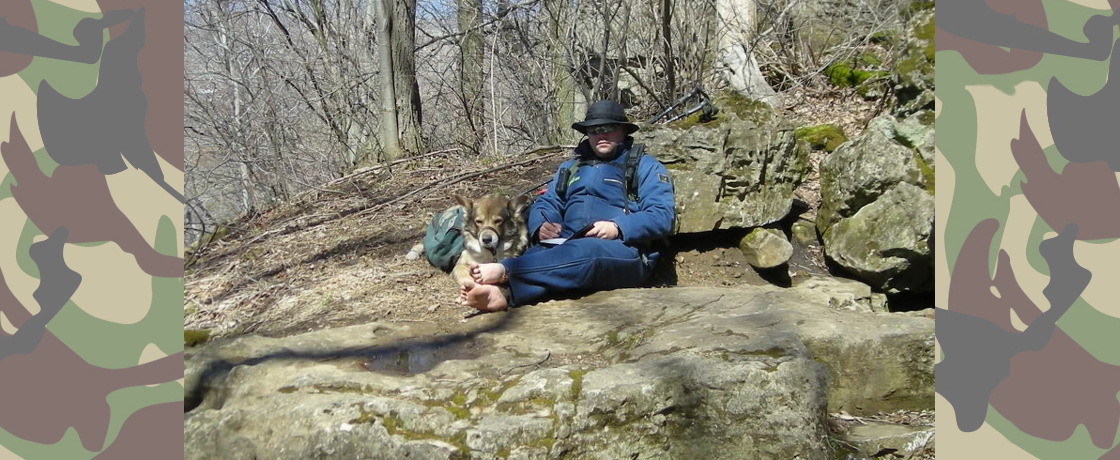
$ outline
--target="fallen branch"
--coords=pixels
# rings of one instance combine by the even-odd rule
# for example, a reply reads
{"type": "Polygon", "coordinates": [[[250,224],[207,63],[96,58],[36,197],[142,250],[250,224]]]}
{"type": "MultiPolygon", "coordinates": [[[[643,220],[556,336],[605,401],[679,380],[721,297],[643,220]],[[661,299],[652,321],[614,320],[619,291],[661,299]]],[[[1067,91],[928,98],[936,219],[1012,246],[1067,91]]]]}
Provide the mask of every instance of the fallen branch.
{"type": "Polygon", "coordinates": [[[335,185],[335,184],[377,171],[381,169],[393,166],[398,164],[422,159],[442,154],[461,151],[457,148],[452,148],[428,153],[416,156],[403,158],[369,167],[359,169],[347,175],[327,183],[325,186],[335,185]]]}
{"type": "Polygon", "coordinates": [[[550,358],[551,354],[551,350],[546,350],[546,356],[542,359],[534,363],[527,364],[515,366],[503,371],[499,368],[499,377],[500,377],[516,369],[533,366],[538,366],[546,361],[550,358]]]}
{"type": "MultiPolygon", "coordinates": [[[[553,152],[518,162],[502,165],[482,170],[461,174],[449,179],[439,179],[400,196],[391,200],[386,201],[356,213],[357,216],[363,216],[422,192],[428,192],[455,184],[462,181],[495,172],[501,170],[523,165],[538,161],[555,155],[559,152],[553,152]]],[[[544,149],[538,149],[534,151],[539,151],[544,149]]]]}

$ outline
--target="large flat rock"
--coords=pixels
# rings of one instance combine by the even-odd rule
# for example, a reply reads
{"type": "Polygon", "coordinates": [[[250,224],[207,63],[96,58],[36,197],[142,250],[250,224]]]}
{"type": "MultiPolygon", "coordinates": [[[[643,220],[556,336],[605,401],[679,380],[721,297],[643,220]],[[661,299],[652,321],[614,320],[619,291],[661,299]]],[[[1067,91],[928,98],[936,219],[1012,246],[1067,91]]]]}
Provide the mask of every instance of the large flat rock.
{"type": "Polygon", "coordinates": [[[286,338],[245,337],[221,340],[187,351],[186,458],[576,458],[831,458],[825,416],[831,407],[850,411],[933,407],[933,320],[885,313],[858,313],[835,307],[817,283],[814,288],[782,287],[631,289],[597,293],[578,300],[554,301],[475,318],[456,327],[420,322],[371,324],[324,330],[286,338]],[[857,373],[838,368],[859,360],[846,354],[878,349],[857,373]],[[913,353],[927,353],[929,360],[915,359],[913,353]]]}

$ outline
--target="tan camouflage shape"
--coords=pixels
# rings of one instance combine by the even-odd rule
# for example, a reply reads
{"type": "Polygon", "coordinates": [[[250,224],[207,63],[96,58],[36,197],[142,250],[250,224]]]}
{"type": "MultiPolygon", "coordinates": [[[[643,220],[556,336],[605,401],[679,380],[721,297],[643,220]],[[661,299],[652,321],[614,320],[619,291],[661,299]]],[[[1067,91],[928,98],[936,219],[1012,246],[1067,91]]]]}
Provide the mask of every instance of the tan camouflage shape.
{"type": "Polygon", "coordinates": [[[1042,292],[1049,281],[1049,277],[1038,272],[1028,263],[1026,251],[1030,235],[1030,231],[1038,216],[1023,195],[1017,195],[1010,198],[1010,211],[1003,232],[1003,238],[1000,244],[1000,249],[1009,255],[1010,266],[1014,271],[1020,287],[1031,301],[1031,304],[1044,311],[1050,309],[1049,300],[1044,297],[1042,292]]]}
{"type": "MultiPolygon", "coordinates": [[[[1074,247],[1075,257],[1084,262],[1086,267],[1105,269],[1116,267],[1120,257],[1120,240],[1104,244],[1096,244],[1080,241],[1074,247]]],[[[1120,285],[1116,283],[1091,283],[1081,297],[1102,313],[1110,316],[1120,318],[1120,285]]]]}
{"type": "MultiPolygon", "coordinates": [[[[111,243],[90,247],[67,245],[65,249],[65,258],[69,267],[83,275],[83,282],[70,299],[81,309],[95,318],[120,324],[133,324],[143,319],[148,313],[152,303],[151,277],[140,269],[135,263],[135,257],[123,252],[116,244],[111,243]],[[129,292],[133,294],[126,297],[118,296],[119,292],[129,292]],[[112,302],[104,302],[103,299],[118,299],[112,302]],[[114,270],[104,270],[103,267],[115,267],[114,270]]],[[[34,241],[45,240],[45,235],[35,236],[34,241]]]]}
{"type": "MultiPolygon", "coordinates": [[[[1029,118],[1039,123],[1047,123],[1046,104],[1046,94],[1037,82],[1025,82],[1016,86],[1013,94],[1007,95],[995,88],[988,86],[965,86],[977,105],[977,130],[992,135],[978,137],[976,149],[978,153],[975,160],[978,169],[993,194],[999,194],[1001,188],[1009,183],[1018,169],[1013,159],[1012,152],[1008,142],[996,140],[1017,135],[1019,131],[1018,117],[1021,112],[1026,112],[1029,118]]],[[[1040,140],[1045,146],[1054,143],[1046,138],[1040,140]]]]}
{"type": "MultiPolygon", "coordinates": [[[[44,148],[38,128],[37,112],[35,106],[36,95],[18,75],[13,75],[6,77],[0,77],[0,92],[4,97],[0,98],[0,143],[7,142],[10,138],[11,123],[7,123],[9,113],[16,117],[18,125],[26,132],[23,137],[30,150],[34,151],[44,148]]],[[[11,167],[4,166],[1,172],[6,173],[11,167]]]]}
{"type": "Polygon", "coordinates": [[[48,0],[52,3],[79,11],[93,13],[102,11],[95,0],[48,0]]]}

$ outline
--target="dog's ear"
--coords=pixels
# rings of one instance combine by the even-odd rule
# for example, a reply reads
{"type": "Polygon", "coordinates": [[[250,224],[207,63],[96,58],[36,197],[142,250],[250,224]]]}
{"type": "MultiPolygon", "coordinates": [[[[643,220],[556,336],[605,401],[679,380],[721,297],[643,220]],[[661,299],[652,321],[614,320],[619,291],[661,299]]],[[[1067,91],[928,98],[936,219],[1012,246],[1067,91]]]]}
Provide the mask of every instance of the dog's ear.
{"type": "Polygon", "coordinates": [[[526,207],[529,203],[529,197],[525,195],[520,195],[509,201],[509,207],[512,215],[516,216],[521,214],[526,207]]]}
{"type": "Polygon", "coordinates": [[[471,200],[465,198],[460,195],[456,194],[457,195],[453,195],[454,200],[460,205],[464,207],[467,211],[471,211],[472,204],[471,200]]]}

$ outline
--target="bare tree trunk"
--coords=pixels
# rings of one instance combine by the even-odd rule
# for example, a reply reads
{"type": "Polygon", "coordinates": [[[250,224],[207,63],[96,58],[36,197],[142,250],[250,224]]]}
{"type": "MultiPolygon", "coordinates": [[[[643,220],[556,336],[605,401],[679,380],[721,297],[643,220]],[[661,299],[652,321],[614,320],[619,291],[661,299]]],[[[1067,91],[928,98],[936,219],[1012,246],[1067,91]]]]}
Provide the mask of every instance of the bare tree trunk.
{"type": "Polygon", "coordinates": [[[677,98],[676,65],[673,51],[672,32],[672,4],[671,0],[662,0],[661,7],[661,18],[662,40],[664,52],[664,66],[666,74],[666,98],[663,102],[666,106],[672,103],[677,98]]]}
{"type": "Polygon", "coordinates": [[[376,36],[379,62],[379,71],[381,92],[379,129],[384,161],[391,161],[403,156],[400,141],[397,120],[398,116],[397,112],[395,82],[392,46],[393,19],[389,14],[389,10],[386,3],[394,0],[370,0],[370,7],[376,8],[377,28],[376,36]]]}
{"type": "Polygon", "coordinates": [[[569,61],[567,53],[567,45],[563,31],[561,18],[565,10],[565,2],[561,0],[545,0],[545,7],[548,18],[548,42],[551,72],[551,79],[555,89],[556,110],[554,116],[555,124],[548,132],[548,143],[552,145],[562,144],[567,139],[572,137],[571,125],[575,122],[576,96],[577,91],[575,81],[569,69],[569,61]]]}
{"type": "Polygon", "coordinates": [[[230,99],[232,106],[232,118],[229,122],[229,131],[225,141],[226,145],[237,160],[240,171],[240,180],[243,211],[248,214],[254,213],[256,209],[256,197],[254,191],[256,186],[254,182],[250,167],[252,159],[248,157],[249,153],[237,142],[243,131],[242,126],[242,114],[241,89],[239,85],[232,82],[240,80],[235,73],[233,43],[231,36],[233,27],[228,3],[219,1],[215,2],[217,19],[216,41],[218,46],[222,51],[222,61],[223,70],[231,82],[226,85],[231,95],[230,99]]]}
{"type": "Polygon", "coordinates": [[[415,22],[416,0],[393,0],[391,35],[392,65],[396,100],[397,126],[402,153],[410,156],[419,154],[425,150],[422,135],[422,122],[421,99],[415,69],[415,22]]]}
{"type": "MultiPolygon", "coordinates": [[[[282,131],[277,125],[280,118],[276,110],[277,102],[272,88],[273,82],[270,74],[271,68],[260,68],[260,75],[261,89],[264,97],[267,119],[264,125],[264,129],[275,161],[275,167],[281,171],[287,160],[284,154],[284,143],[282,137],[282,131]]],[[[272,186],[279,191],[277,198],[282,201],[286,201],[291,196],[290,183],[277,173],[272,176],[277,178],[272,186]]],[[[257,62],[262,62],[266,60],[259,48],[253,46],[251,50],[257,62]]]]}
{"type": "Polygon", "coordinates": [[[482,0],[458,0],[458,27],[463,36],[459,61],[460,81],[460,94],[466,118],[460,126],[460,143],[468,150],[476,153],[481,151],[483,139],[483,116],[485,108],[483,103],[484,85],[483,63],[484,59],[484,46],[481,29],[482,0]]]}
{"type": "Polygon", "coordinates": [[[718,58],[726,68],[725,77],[733,89],[753,99],[764,102],[776,108],[779,102],[777,94],[768,84],[762,75],[754,55],[753,47],[755,43],[753,25],[755,13],[755,0],[716,0],[716,12],[718,19],[719,53],[718,58]]]}
{"type": "MultiPolygon", "coordinates": [[[[244,209],[247,214],[253,214],[256,209],[256,199],[254,191],[256,187],[250,167],[250,159],[245,157],[245,153],[243,152],[238,156],[241,175],[242,195],[244,209]]],[[[240,129],[241,119],[241,100],[240,89],[236,86],[232,86],[233,98],[233,119],[231,124],[233,125],[232,134],[236,137],[242,130],[240,129]]],[[[226,34],[221,35],[224,43],[226,40],[226,34]]],[[[231,59],[227,59],[228,64],[231,59]]]]}

